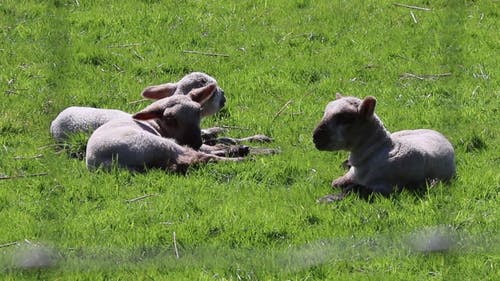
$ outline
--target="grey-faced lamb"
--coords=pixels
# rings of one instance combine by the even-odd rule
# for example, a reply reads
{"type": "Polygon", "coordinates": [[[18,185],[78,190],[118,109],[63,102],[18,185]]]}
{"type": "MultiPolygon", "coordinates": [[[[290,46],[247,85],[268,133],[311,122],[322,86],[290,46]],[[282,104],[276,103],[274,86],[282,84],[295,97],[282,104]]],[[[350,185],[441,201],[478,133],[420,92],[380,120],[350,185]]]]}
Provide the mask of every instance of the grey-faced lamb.
{"type": "Polygon", "coordinates": [[[171,170],[183,170],[190,165],[212,161],[238,161],[242,158],[226,158],[197,151],[201,147],[202,143],[200,126],[201,108],[212,96],[216,90],[216,84],[212,83],[204,87],[191,90],[188,95],[175,95],[156,101],[141,111],[127,118],[114,119],[96,129],[90,137],[87,145],[86,156],[86,164],[89,169],[101,168],[108,169],[116,162],[118,166],[132,170],[141,171],[148,168],[161,168],[171,170]]]}
{"type": "MultiPolygon", "coordinates": [[[[70,136],[77,133],[89,133],[113,119],[127,118],[131,116],[130,114],[119,110],[72,106],[65,109],[52,121],[50,128],[50,132],[56,141],[61,142],[65,141],[70,136]]],[[[155,86],[150,86],[143,90],[142,96],[149,99],[157,100],[174,95],[186,95],[193,89],[199,88],[217,82],[214,78],[202,72],[192,72],[183,77],[182,79],[174,83],[167,83],[155,86]]],[[[226,100],[223,90],[218,86],[210,99],[205,103],[200,111],[203,117],[211,115],[220,110],[224,105],[226,100]]]]}
{"type": "Polygon", "coordinates": [[[342,193],[329,195],[319,199],[320,202],[329,202],[342,199],[349,192],[360,187],[369,191],[387,195],[401,188],[414,189],[436,181],[448,182],[455,174],[455,159],[453,145],[439,132],[427,129],[407,130],[391,133],[385,129],[384,125],[374,112],[376,101],[374,97],[367,97],[362,100],[355,97],[347,97],[337,94],[337,99],[329,103],[326,108],[322,119],[315,129],[313,135],[313,142],[318,150],[329,151],[343,150],[350,151],[348,162],[350,167],[347,173],[332,182],[332,187],[342,189],[342,193]]]}

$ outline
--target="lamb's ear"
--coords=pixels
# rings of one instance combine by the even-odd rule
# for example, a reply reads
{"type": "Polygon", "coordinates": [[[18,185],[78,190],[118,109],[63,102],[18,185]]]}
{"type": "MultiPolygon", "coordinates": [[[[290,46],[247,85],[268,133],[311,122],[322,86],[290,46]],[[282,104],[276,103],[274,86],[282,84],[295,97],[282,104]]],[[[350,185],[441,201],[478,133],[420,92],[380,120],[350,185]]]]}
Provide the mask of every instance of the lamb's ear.
{"type": "Polygon", "coordinates": [[[139,120],[144,120],[159,119],[163,117],[163,114],[164,110],[159,107],[152,104],[144,109],[132,115],[132,118],[139,120]]]}
{"type": "Polygon", "coordinates": [[[376,103],[376,99],[374,97],[370,96],[368,96],[362,101],[358,108],[360,115],[366,118],[367,118],[371,117],[374,113],[376,103]]]}
{"type": "Polygon", "coordinates": [[[154,86],[150,86],[144,89],[141,94],[144,97],[149,99],[158,100],[163,98],[168,97],[173,95],[177,88],[177,84],[175,83],[165,83],[167,84],[163,84],[154,86]]]}
{"type": "Polygon", "coordinates": [[[336,95],[336,99],[340,99],[344,97],[339,93],[337,91],[336,95]]]}
{"type": "Polygon", "coordinates": [[[209,99],[210,99],[214,92],[215,92],[216,86],[217,88],[216,83],[212,83],[203,87],[194,89],[189,92],[188,96],[194,101],[202,105],[209,99]]]}

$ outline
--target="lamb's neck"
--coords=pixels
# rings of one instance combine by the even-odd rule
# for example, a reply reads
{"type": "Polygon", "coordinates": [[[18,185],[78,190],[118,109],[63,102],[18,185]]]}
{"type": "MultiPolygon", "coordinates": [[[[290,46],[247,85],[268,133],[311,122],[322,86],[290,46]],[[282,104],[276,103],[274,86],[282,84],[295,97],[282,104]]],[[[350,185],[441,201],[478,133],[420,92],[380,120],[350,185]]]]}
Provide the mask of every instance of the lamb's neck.
{"type": "Polygon", "coordinates": [[[377,118],[375,118],[366,133],[368,133],[367,137],[360,139],[360,141],[353,146],[349,157],[349,161],[352,166],[358,166],[365,162],[368,159],[379,152],[379,151],[385,147],[392,147],[393,143],[390,136],[390,132],[386,130],[381,121],[377,118]]]}

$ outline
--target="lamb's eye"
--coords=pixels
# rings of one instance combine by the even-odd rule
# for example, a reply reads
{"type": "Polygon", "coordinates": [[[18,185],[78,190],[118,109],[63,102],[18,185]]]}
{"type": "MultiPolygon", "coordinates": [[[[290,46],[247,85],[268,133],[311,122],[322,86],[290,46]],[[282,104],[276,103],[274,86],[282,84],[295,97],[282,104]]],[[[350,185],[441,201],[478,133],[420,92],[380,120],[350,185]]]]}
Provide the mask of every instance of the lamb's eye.
{"type": "Polygon", "coordinates": [[[177,118],[176,120],[175,116],[169,115],[168,116],[164,116],[163,120],[164,122],[167,126],[176,127],[177,125],[177,118]]]}
{"type": "Polygon", "coordinates": [[[356,117],[355,115],[351,114],[340,114],[336,116],[336,121],[340,124],[349,124],[353,123],[356,117]]]}

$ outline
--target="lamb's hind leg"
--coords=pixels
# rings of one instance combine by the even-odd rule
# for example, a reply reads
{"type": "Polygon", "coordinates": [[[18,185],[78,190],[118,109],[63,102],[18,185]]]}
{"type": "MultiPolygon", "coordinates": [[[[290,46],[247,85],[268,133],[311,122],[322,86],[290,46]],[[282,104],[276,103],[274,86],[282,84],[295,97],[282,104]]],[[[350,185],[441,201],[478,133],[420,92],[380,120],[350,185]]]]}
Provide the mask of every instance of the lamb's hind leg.
{"type": "Polygon", "coordinates": [[[264,143],[268,143],[273,141],[273,139],[264,135],[260,135],[249,136],[251,137],[237,138],[222,137],[220,138],[214,139],[213,142],[218,143],[227,144],[231,145],[240,144],[244,142],[253,142],[264,143]]]}
{"type": "Polygon", "coordinates": [[[268,143],[273,141],[273,139],[267,136],[260,134],[252,136],[242,138],[218,137],[221,133],[227,132],[227,129],[219,127],[212,127],[214,128],[203,129],[201,133],[204,144],[212,146],[217,144],[232,145],[240,144],[244,142],[249,142],[268,143]]]}
{"type": "Polygon", "coordinates": [[[248,155],[250,151],[250,147],[243,145],[239,145],[240,142],[234,140],[229,138],[218,138],[218,134],[227,131],[226,129],[218,127],[212,127],[214,128],[203,129],[202,134],[203,144],[199,151],[206,153],[223,157],[243,157],[248,155]]]}
{"type": "Polygon", "coordinates": [[[173,171],[186,172],[189,167],[201,164],[211,162],[228,161],[237,162],[245,159],[241,157],[232,157],[234,158],[227,157],[223,157],[215,155],[197,151],[191,149],[187,149],[186,151],[177,157],[175,162],[172,166],[173,171]]]}
{"type": "Polygon", "coordinates": [[[205,153],[218,156],[225,157],[243,157],[248,155],[250,151],[250,147],[243,145],[216,145],[212,146],[204,144],[203,144],[199,151],[205,153]]]}

